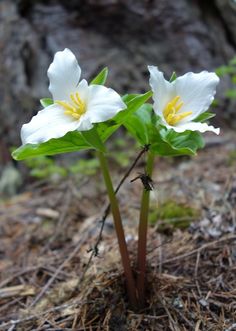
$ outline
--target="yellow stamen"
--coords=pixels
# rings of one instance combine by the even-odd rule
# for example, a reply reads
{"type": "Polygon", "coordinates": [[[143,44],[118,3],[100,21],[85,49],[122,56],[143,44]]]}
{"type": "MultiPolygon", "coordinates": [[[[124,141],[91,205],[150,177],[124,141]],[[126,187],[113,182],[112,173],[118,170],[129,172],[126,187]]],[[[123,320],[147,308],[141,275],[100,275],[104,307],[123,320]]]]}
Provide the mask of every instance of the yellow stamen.
{"type": "Polygon", "coordinates": [[[54,101],[58,104],[63,107],[65,111],[64,113],[67,115],[74,117],[75,119],[79,119],[83,113],[84,115],[85,111],[86,113],[85,104],[81,99],[78,92],[70,94],[70,99],[72,100],[68,102],[62,101],[54,101]]]}
{"type": "Polygon", "coordinates": [[[180,96],[175,96],[177,97],[174,97],[170,103],[174,106],[177,104],[180,99],[180,96]]]}
{"type": "Polygon", "coordinates": [[[80,105],[75,95],[71,94],[70,93],[70,98],[73,102],[75,106],[75,107],[80,106],[80,105]]]}
{"type": "Polygon", "coordinates": [[[175,111],[178,112],[183,105],[185,103],[181,102],[177,105],[176,104],[175,111]]]}
{"type": "Polygon", "coordinates": [[[76,92],[76,99],[79,105],[82,106],[83,104],[83,103],[80,97],[78,92],[76,92]]]}
{"type": "Polygon", "coordinates": [[[176,96],[167,104],[163,112],[164,117],[166,121],[169,125],[174,125],[181,121],[183,119],[192,114],[192,111],[186,112],[181,113],[177,114],[182,107],[184,103],[181,101],[180,96],[176,96]]]}
{"type": "Polygon", "coordinates": [[[167,123],[168,123],[169,125],[172,120],[174,115],[173,114],[169,114],[166,118],[167,123]]]}
{"type": "Polygon", "coordinates": [[[181,114],[172,116],[172,118],[167,122],[171,125],[175,125],[176,124],[183,119],[192,114],[191,110],[190,112],[185,112],[181,114]]]}

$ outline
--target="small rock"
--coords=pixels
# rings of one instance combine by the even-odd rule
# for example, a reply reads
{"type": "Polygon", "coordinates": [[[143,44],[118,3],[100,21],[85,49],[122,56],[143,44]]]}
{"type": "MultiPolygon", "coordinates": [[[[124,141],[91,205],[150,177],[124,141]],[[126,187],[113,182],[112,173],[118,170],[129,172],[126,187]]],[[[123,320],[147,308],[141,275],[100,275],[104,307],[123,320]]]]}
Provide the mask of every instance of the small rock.
{"type": "Polygon", "coordinates": [[[208,302],[203,298],[199,300],[200,305],[204,307],[207,307],[208,306],[208,302]]]}

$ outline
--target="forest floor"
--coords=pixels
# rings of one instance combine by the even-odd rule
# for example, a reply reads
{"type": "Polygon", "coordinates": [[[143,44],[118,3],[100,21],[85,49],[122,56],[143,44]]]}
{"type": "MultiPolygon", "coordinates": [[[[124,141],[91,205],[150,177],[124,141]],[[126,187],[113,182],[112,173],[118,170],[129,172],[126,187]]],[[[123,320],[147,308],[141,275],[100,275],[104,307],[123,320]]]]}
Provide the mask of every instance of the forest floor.
{"type": "MultiPolygon", "coordinates": [[[[195,157],[185,157],[169,159],[157,158],[153,177],[156,194],[152,193],[148,243],[147,306],[141,311],[133,311],[128,307],[119,253],[111,216],[107,219],[98,251],[88,266],[88,261],[99,234],[102,214],[106,204],[105,190],[100,173],[89,178],[83,177],[77,182],[71,177],[57,184],[37,181],[27,186],[24,192],[18,195],[4,200],[0,206],[0,330],[21,330],[25,331],[38,330],[117,330],[230,331],[236,330],[236,147],[236,133],[227,132],[220,137],[207,136],[206,148],[195,157]]],[[[125,226],[126,236],[132,261],[136,258],[138,208],[143,185],[138,181],[130,183],[130,179],[136,177],[138,171],[144,171],[142,161],[126,181],[118,194],[125,226]]],[[[113,166],[113,180],[118,183],[123,173],[113,166]]]]}

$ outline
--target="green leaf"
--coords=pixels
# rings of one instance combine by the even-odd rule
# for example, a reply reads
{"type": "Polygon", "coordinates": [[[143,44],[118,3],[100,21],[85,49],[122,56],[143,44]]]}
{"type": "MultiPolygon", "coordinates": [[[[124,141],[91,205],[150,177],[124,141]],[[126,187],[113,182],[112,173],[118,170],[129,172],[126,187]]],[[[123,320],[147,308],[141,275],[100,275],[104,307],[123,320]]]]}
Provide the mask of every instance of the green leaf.
{"type": "Polygon", "coordinates": [[[122,98],[122,99],[126,104],[132,100],[133,99],[137,97],[138,96],[140,95],[138,94],[125,94],[122,98]]]}
{"type": "Polygon", "coordinates": [[[169,130],[164,127],[162,127],[160,131],[161,141],[160,147],[158,142],[151,144],[151,150],[155,153],[159,155],[166,156],[191,155],[196,155],[197,150],[204,147],[204,141],[201,134],[196,131],[192,131],[188,130],[182,133],[176,133],[173,129],[169,130]]]}
{"type": "Polygon", "coordinates": [[[126,104],[127,108],[120,112],[112,119],[108,121],[101,123],[97,124],[96,128],[101,139],[104,142],[122,125],[126,123],[127,119],[134,113],[151,97],[152,93],[151,91],[147,92],[148,93],[137,95],[126,95],[123,99],[123,100],[126,104]]]}
{"type": "Polygon", "coordinates": [[[128,98],[128,101],[125,101],[127,108],[117,114],[114,119],[116,122],[121,124],[125,123],[125,122],[127,118],[138,110],[152,95],[152,91],[149,91],[144,94],[141,94],[133,97],[133,94],[131,99],[128,98]]]}
{"type": "Polygon", "coordinates": [[[50,139],[49,141],[39,144],[29,144],[23,145],[17,149],[12,153],[12,157],[16,160],[21,160],[37,156],[44,155],[54,155],[63,153],[79,151],[79,150],[92,149],[91,144],[83,137],[81,133],[77,131],[72,131],[74,132],[69,132],[64,136],[60,138],[54,139],[50,139]]]}
{"type": "Polygon", "coordinates": [[[50,98],[42,98],[44,99],[40,99],[40,101],[41,105],[45,108],[53,104],[54,103],[52,99],[50,98]]]}
{"type": "Polygon", "coordinates": [[[106,66],[90,83],[90,84],[95,85],[104,85],[106,81],[108,74],[108,69],[106,66]]]}
{"type": "Polygon", "coordinates": [[[168,130],[167,128],[160,124],[160,118],[152,113],[150,105],[145,104],[134,114],[128,118],[124,125],[128,131],[141,145],[150,144],[150,148],[152,152],[158,155],[165,156],[190,155],[196,154],[197,149],[202,148],[204,145],[202,137],[198,132],[186,131],[183,133],[177,133],[173,130],[168,130]]]}
{"type": "Polygon", "coordinates": [[[177,76],[176,72],[173,72],[170,78],[169,82],[172,82],[176,80],[177,76]]]}
{"type": "Polygon", "coordinates": [[[133,136],[139,141],[141,145],[149,144],[150,140],[150,133],[149,131],[153,124],[152,123],[152,106],[149,104],[144,104],[137,110],[135,114],[134,114],[128,118],[124,125],[129,132],[133,136]]]}
{"type": "Polygon", "coordinates": [[[195,119],[194,118],[194,122],[206,122],[207,120],[212,118],[215,117],[215,114],[210,112],[205,112],[201,114],[195,119]]]}
{"type": "Polygon", "coordinates": [[[88,143],[90,146],[97,150],[101,151],[105,153],[106,151],[105,147],[100,138],[97,131],[95,125],[91,130],[87,131],[82,131],[81,133],[83,137],[88,143]]]}

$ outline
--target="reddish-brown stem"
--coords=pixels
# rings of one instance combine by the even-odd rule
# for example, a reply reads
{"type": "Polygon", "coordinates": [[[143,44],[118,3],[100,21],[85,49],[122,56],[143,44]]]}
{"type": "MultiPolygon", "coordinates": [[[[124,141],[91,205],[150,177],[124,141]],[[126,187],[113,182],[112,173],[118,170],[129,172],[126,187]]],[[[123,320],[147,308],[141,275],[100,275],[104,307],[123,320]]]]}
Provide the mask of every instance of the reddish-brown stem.
{"type": "MultiPolygon", "coordinates": [[[[144,187],[142,195],[141,204],[139,224],[138,237],[138,244],[137,267],[138,273],[137,282],[138,300],[140,308],[143,308],[145,304],[145,295],[146,261],[146,255],[147,235],[148,219],[149,203],[149,199],[150,191],[144,187]]],[[[148,155],[146,169],[146,174],[151,178],[153,168],[154,160],[154,155],[149,152],[148,155]]]]}

